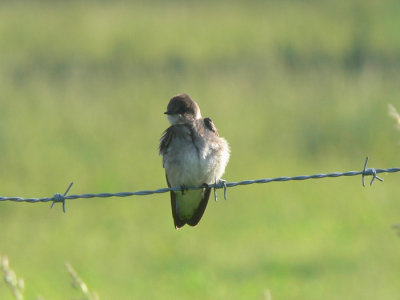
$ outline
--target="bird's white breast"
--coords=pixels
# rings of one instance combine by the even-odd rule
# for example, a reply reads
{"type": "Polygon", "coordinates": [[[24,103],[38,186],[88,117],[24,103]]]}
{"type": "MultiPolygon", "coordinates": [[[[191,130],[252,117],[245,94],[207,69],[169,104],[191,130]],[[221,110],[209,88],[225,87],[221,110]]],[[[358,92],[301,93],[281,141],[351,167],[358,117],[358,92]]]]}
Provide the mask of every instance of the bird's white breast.
{"type": "Polygon", "coordinates": [[[195,137],[191,136],[189,131],[184,134],[179,135],[174,138],[169,145],[167,153],[164,154],[164,164],[169,182],[171,186],[199,186],[205,183],[211,184],[220,179],[224,171],[229,159],[229,147],[225,139],[216,136],[206,138],[200,135],[195,137]]]}

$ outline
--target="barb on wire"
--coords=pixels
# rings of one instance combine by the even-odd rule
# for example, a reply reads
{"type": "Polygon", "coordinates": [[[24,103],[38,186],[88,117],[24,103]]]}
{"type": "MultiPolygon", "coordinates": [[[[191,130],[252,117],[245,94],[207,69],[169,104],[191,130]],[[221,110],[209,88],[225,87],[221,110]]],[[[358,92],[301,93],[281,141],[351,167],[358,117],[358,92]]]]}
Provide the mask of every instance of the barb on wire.
{"type": "MultiPolygon", "coordinates": [[[[367,168],[368,156],[365,161],[363,171],[350,171],[341,173],[337,172],[326,174],[303,175],[291,177],[284,177],[268,178],[253,180],[246,180],[238,182],[228,182],[221,180],[217,183],[209,185],[210,188],[214,188],[215,199],[217,200],[216,193],[216,189],[224,188],[224,198],[227,199],[227,188],[234,187],[240,185],[246,185],[258,183],[283,182],[285,181],[330,178],[345,176],[353,176],[362,175],[362,183],[365,188],[365,176],[372,176],[370,184],[371,186],[376,178],[381,182],[383,179],[376,175],[382,173],[391,173],[400,172],[400,168],[377,169],[371,168],[367,168]]],[[[155,190],[146,190],[134,192],[108,193],[91,194],[71,195],[66,195],[69,191],[73,183],[71,183],[63,195],[56,193],[53,197],[37,198],[4,197],[0,197],[0,201],[9,201],[34,203],[41,202],[53,202],[51,208],[57,202],[63,203],[63,210],[65,213],[65,200],[84,198],[96,198],[119,197],[126,197],[136,195],[146,195],[164,193],[171,191],[180,191],[181,187],[162,188],[155,190]]],[[[202,189],[204,186],[198,187],[186,187],[190,190],[195,189],[202,189]]]]}
{"type": "Polygon", "coordinates": [[[73,184],[73,182],[72,181],[63,195],[62,195],[58,193],[55,194],[53,198],[53,202],[51,206],[52,209],[54,205],[57,202],[61,202],[62,204],[63,211],[64,213],[66,212],[65,205],[65,197],[66,195],[69,191],[73,184]]]}
{"type": "MultiPolygon", "coordinates": [[[[362,184],[364,188],[365,186],[365,175],[370,175],[365,172],[367,172],[366,168],[368,163],[369,158],[367,156],[364,165],[364,167],[362,175],[362,184]]],[[[369,169],[373,176],[371,182],[370,181],[370,185],[371,187],[373,183],[375,179],[375,178],[382,182],[384,181],[383,179],[378,176],[377,177],[377,173],[375,169],[371,168],[372,169],[369,169]]]]}

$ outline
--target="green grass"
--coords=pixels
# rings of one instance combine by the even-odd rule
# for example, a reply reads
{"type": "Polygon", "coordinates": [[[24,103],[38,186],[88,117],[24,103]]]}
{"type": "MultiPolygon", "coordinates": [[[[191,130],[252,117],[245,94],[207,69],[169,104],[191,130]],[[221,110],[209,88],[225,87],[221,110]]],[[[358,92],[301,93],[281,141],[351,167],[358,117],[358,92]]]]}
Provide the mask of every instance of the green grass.
{"type": "MultiPolygon", "coordinates": [[[[355,1],[351,3],[338,1],[282,1],[278,3],[246,2],[199,3],[195,2],[107,3],[2,3],[0,9],[0,196],[42,197],[64,192],[71,180],[76,182],[70,193],[135,191],[166,186],[161,160],[157,155],[158,139],[168,124],[163,113],[170,97],[184,91],[200,103],[203,115],[211,117],[232,148],[232,157],[224,177],[228,181],[362,169],[365,156],[370,156],[370,167],[398,167],[400,134],[388,113],[389,102],[400,109],[400,48],[398,6],[397,1],[355,1]]],[[[69,260],[89,286],[103,299],[262,299],[265,289],[270,290],[273,299],[399,299],[399,240],[389,226],[400,221],[399,174],[385,174],[385,181],[363,189],[359,177],[300,182],[274,183],[228,189],[228,201],[211,202],[198,227],[174,231],[168,194],[123,198],[72,200],[67,202],[67,214],[63,214],[59,204],[51,211],[48,204],[0,203],[0,253],[8,255],[15,271],[25,280],[27,300],[39,294],[46,299],[69,299],[70,285],[63,263],[69,260]]],[[[11,299],[6,287],[0,283],[0,299],[11,299]]]]}

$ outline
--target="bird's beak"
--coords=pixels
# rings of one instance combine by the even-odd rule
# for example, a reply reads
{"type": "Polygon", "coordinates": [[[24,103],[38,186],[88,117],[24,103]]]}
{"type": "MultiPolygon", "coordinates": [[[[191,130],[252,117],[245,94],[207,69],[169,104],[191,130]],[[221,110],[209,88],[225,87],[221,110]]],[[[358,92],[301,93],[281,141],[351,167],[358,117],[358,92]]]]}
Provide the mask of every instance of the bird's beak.
{"type": "Polygon", "coordinates": [[[169,111],[165,111],[167,112],[164,112],[164,114],[168,115],[172,115],[173,113],[169,111]]]}

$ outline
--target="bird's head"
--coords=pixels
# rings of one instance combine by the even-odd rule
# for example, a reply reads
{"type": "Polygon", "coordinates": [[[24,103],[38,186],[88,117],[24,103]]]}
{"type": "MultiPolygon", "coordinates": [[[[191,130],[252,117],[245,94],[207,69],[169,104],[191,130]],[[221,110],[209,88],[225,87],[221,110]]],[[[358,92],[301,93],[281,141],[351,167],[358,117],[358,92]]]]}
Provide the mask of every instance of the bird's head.
{"type": "Polygon", "coordinates": [[[190,123],[197,119],[201,119],[202,118],[201,114],[200,109],[197,103],[190,98],[187,94],[179,94],[171,99],[167,107],[167,111],[165,113],[171,125],[184,124],[190,123]]]}

